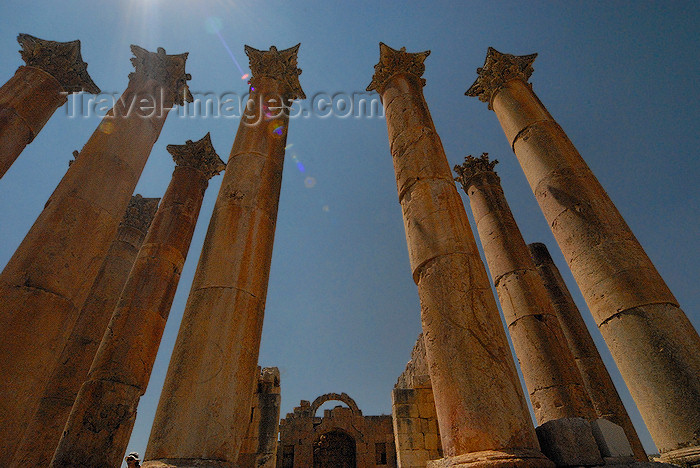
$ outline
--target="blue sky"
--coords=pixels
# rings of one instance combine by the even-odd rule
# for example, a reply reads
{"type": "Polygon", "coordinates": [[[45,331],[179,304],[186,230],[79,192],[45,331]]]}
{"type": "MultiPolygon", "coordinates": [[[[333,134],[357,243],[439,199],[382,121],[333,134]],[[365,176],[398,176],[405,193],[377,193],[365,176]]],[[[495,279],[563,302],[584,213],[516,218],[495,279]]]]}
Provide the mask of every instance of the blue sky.
{"type": "MultiPolygon", "coordinates": [[[[536,93],[565,130],[610,195],[697,328],[700,324],[698,241],[700,237],[699,176],[698,45],[699,3],[690,2],[390,2],[386,1],[322,2],[200,0],[34,1],[4,0],[0,5],[0,82],[4,83],[22,63],[15,37],[21,32],[56,41],[81,40],[83,58],[94,81],[107,93],[122,93],[131,71],[129,44],[153,50],[162,46],[170,53],[190,52],[187,64],[192,92],[243,93],[248,89],[235,61],[249,74],[243,46],[287,48],[300,42],[299,62],[307,109],[318,94],[364,92],[378,60],[378,41],[413,51],[432,50],[426,62],[425,96],[451,165],[461,162],[465,155],[487,152],[500,161],[497,170],[512,209],[527,242],[545,242],[564,275],[608,363],[648,451],[656,451],[598,333],[493,112],[475,98],[464,97],[489,46],[513,54],[539,53],[531,81],[536,93]]],[[[260,357],[261,365],[281,368],[283,416],[300,402],[328,392],[347,392],[366,414],[390,414],[390,391],[408,359],[420,327],[418,296],[410,272],[384,119],[309,116],[290,120],[287,152],[260,357]]],[[[72,151],[81,148],[100,121],[96,116],[69,118],[61,108],[0,182],[0,268],[10,258],[68,167],[72,151]]],[[[129,449],[144,453],[150,426],[221,177],[211,180],[147,393],[143,398],[129,449]]],[[[172,111],[136,189],[145,197],[160,197],[166,189],[174,164],[164,146],[199,139],[209,131],[218,154],[226,161],[238,126],[238,118],[180,118],[172,111]]]]}

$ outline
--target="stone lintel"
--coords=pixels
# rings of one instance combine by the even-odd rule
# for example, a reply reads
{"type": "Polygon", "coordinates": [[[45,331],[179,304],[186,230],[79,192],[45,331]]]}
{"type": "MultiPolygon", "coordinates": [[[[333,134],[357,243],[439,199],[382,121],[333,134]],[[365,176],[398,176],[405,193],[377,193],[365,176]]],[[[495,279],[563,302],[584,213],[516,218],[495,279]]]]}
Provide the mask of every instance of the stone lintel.
{"type": "Polygon", "coordinates": [[[282,82],[285,96],[284,97],[289,100],[302,99],[306,98],[298,78],[302,71],[297,65],[298,53],[300,43],[290,48],[280,51],[275,46],[271,46],[269,51],[259,50],[247,45],[244,46],[245,53],[249,58],[249,66],[251,70],[252,76],[250,80],[251,85],[255,88],[255,82],[262,77],[267,77],[282,82]]]}
{"type": "Polygon", "coordinates": [[[175,104],[184,105],[185,101],[194,102],[186,81],[191,80],[191,75],[185,72],[185,68],[188,52],[180,54],[170,55],[166,54],[165,49],[159,47],[156,52],[151,52],[141,47],[135,45],[131,45],[131,50],[134,55],[131,61],[136,71],[129,74],[130,79],[140,75],[153,79],[162,85],[164,90],[169,93],[169,97],[175,104]]]}
{"type": "Polygon", "coordinates": [[[196,142],[189,140],[183,145],[168,145],[167,150],[172,156],[178,167],[191,167],[200,171],[209,179],[224,170],[226,166],[214,150],[209,132],[203,138],[196,142]]]}
{"type": "Polygon", "coordinates": [[[157,210],[160,198],[145,198],[138,194],[133,196],[132,196],[124,216],[121,222],[121,226],[128,226],[136,229],[144,233],[147,231],[154,217],[157,210]]]}
{"type": "Polygon", "coordinates": [[[413,75],[420,80],[422,86],[425,86],[426,82],[422,77],[425,70],[424,60],[431,54],[430,50],[414,53],[408,53],[404,46],[400,50],[396,50],[380,41],[380,60],[375,66],[375,72],[370,83],[366,89],[368,91],[376,90],[381,95],[389,79],[396,74],[406,74],[413,75]]]}
{"type": "Polygon", "coordinates": [[[45,40],[26,34],[18,34],[17,41],[22,47],[20,54],[27,66],[39,68],[51,75],[57,80],[66,92],[70,93],[83,91],[93,94],[99,94],[100,90],[90,77],[87,71],[87,63],[82,60],[79,40],[67,42],[60,42],[45,40]]]}
{"type": "Polygon", "coordinates": [[[494,170],[495,165],[498,163],[498,160],[489,161],[488,153],[484,153],[479,157],[477,158],[470,155],[466,156],[463,165],[454,165],[454,170],[458,175],[454,180],[461,183],[464,191],[467,192],[469,186],[474,177],[480,174],[487,173],[491,173],[500,183],[500,179],[494,170]]]}
{"type": "Polygon", "coordinates": [[[478,77],[465,94],[468,96],[478,97],[480,101],[488,103],[490,109],[492,109],[492,100],[496,93],[509,81],[519,79],[527,83],[534,70],[532,66],[537,54],[519,56],[501,53],[492,47],[489,47],[483,67],[477,68],[478,77]]]}

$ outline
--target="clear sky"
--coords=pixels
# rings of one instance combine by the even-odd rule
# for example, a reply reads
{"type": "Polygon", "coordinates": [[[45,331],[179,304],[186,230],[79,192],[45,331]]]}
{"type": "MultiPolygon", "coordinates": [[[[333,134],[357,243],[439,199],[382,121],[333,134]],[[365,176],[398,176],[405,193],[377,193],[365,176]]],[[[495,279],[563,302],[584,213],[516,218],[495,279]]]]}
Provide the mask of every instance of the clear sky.
{"type": "MultiPolygon", "coordinates": [[[[19,32],[57,41],[80,39],[90,75],[105,93],[122,93],[132,70],[130,43],[152,50],[162,46],[170,53],[190,52],[187,68],[193,93],[245,93],[248,84],[240,77],[250,71],[242,46],[287,48],[300,42],[299,65],[308,110],[319,93],[364,93],[379,57],[378,41],[413,51],[427,50],[425,96],[451,165],[461,162],[465,155],[487,152],[501,161],[497,168],[509,203],[527,242],[546,242],[580,306],[649,452],[656,450],[595,326],[493,112],[481,101],[463,96],[484,60],[488,46],[513,54],[539,53],[531,81],[536,93],[568,134],[612,198],[697,328],[700,324],[699,204],[699,95],[698,91],[700,3],[694,2],[590,2],[329,1],[135,0],[96,0],[36,1],[2,0],[0,10],[0,83],[7,81],[22,63],[15,37],[19,32]]],[[[312,114],[291,120],[259,364],[281,368],[282,416],[300,403],[327,392],[348,392],[365,414],[390,414],[390,391],[405,366],[420,328],[418,295],[411,276],[384,119],[376,117],[324,117],[312,114]]],[[[59,110],[0,182],[0,268],[6,264],[67,169],[72,151],[81,148],[100,121],[97,116],[68,118],[65,107],[59,110]]],[[[129,449],[144,453],[151,423],[221,177],[211,180],[146,396],[142,400],[129,449]]],[[[199,139],[209,131],[218,154],[226,161],[239,123],[238,118],[181,117],[171,112],[136,190],[145,197],[161,197],[175,165],[164,146],[199,139]]]]}

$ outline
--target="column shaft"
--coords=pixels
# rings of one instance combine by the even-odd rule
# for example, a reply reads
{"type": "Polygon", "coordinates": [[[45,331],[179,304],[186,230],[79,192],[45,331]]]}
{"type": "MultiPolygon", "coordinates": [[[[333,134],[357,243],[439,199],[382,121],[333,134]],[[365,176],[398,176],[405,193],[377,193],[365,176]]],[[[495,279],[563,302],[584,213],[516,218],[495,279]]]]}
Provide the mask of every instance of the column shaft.
{"type": "Polygon", "coordinates": [[[498,118],[582,293],[661,454],[683,448],[685,457],[692,451],[700,460],[700,337],[611,200],[564,132],[536,96],[527,82],[534,57],[515,57],[491,50],[477,83],[468,91],[489,101],[498,118]],[[528,64],[520,63],[519,72],[503,73],[499,60],[516,61],[527,58],[528,64]],[[488,81],[492,87],[482,86],[478,85],[488,81]],[[489,74],[495,65],[497,73],[489,74]]]}
{"type": "Polygon", "coordinates": [[[4,175],[24,149],[34,138],[57,109],[65,103],[67,99],[63,89],[58,80],[46,72],[38,68],[26,66],[21,66],[12,78],[0,88],[0,179],[4,175]]]}
{"type": "Polygon", "coordinates": [[[485,154],[480,158],[466,158],[464,165],[454,167],[460,175],[459,179],[468,196],[484,252],[526,384],[538,423],[541,425],[551,420],[579,417],[589,420],[595,419],[596,415],[571,351],[568,346],[552,304],[507,202],[498,177],[492,169],[497,161],[490,162],[485,154]]]}
{"type": "MultiPolygon", "coordinates": [[[[287,111],[278,110],[274,116],[262,107],[280,107],[280,98],[290,94],[288,77],[295,78],[301,71],[296,68],[296,47],[278,52],[275,47],[263,52],[245,46],[251,61],[251,120],[243,118],[239,126],[209,226],[166,377],[146,452],[144,467],[160,465],[226,467],[235,466],[241,444],[248,427],[252,394],[257,378],[257,366],[282,175],[288,122],[287,111]]],[[[304,97],[300,87],[291,98],[304,97]]]]}
{"type": "Polygon", "coordinates": [[[648,461],[648,457],[613,382],[579,310],[574,301],[557,267],[554,263],[545,245],[540,243],[534,243],[528,245],[533,260],[550,298],[567,342],[582,376],[584,384],[599,418],[603,418],[623,427],[634,453],[635,458],[639,461],[648,461]]]}
{"type": "Polygon", "coordinates": [[[455,187],[443,148],[435,129],[422,92],[422,74],[427,53],[408,54],[405,50],[396,51],[380,43],[380,61],[368,90],[377,89],[380,93],[385,110],[391,152],[396,174],[399,198],[402,209],[411,266],[421,302],[421,314],[425,345],[444,455],[438,466],[467,466],[492,459],[494,466],[550,466],[551,462],[541,454],[494,298],[460,198],[455,187]]]}
{"type": "Polygon", "coordinates": [[[172,102],[163,102],[164,85],[136,69],[122,98],[102,121],[53,193],[46,206],[0,275],[0,371],[4,377],[0,383],[0,422],[5,434],[0,440],[1,451],[12,455],[31,417],[35,412],[47,382],[107,253],[152,147],[159,135],[172,102]],[[148,99],[157,109],[145,115],[136,112],[141,98],[148,99]]]}
{"type": "Polygon", "coordinates": [[[90,292],[82,308],[78,319],[51,375],[37,410],[29,423],[11,466],[16,468],[48,466],[52,458],[81,385],[87,378],[89,369],[143,241],[158,204],[158,198],[146,198],[136,195],[132,199],[90,292]]]}
{"type": "Polygon", "coordinates": [[[145,392],[179,279],[187,254],[210,175],[191,166],[177,166],[143,245],[140,250],[89,372],[88,380],[81,387],[50,467],[110,467],[119,466],[126,449],[133,426],[140,397],[145,392]]]}

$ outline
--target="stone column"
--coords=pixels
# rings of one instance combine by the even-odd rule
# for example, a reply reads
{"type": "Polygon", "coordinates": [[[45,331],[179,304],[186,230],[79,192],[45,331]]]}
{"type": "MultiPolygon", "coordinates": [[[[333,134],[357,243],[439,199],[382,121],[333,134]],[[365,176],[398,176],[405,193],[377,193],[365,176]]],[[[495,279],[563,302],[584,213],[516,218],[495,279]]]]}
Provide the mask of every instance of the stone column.
{"type": "Polygon", "coordinates": [[[594,465],[603,463],[590,423],[597,418],[571,351],[568,346],[552,304],[507,202],[494,167],[497,161],[490,162],[486,152],[480,158],[466,157],[463,164],[454,168],[459,182],[468,196],[483,249],[499,299],[501,307],[524,378],[538,424],[537,432],[543,452],[552,459],[567,465],[594,465]],[[560,439],[559,434],[576,430],[575,442],[560,439]],[[542,440],[552,440],[551,446],[542,440]]]}
{"type": "Polygon", "coordinates": [[[468,196],[488,267],[501,304],[502,310],[530,396],[537,421],[541,425],[551,420],[578,417],[593,421],[596,415],[571,351],[568,346],[552,304],[507,202],[498,177],[494,169],[497,160],[490,162],[485,152],[480,158],[466,157],[463,164],[454,168],[458,175],[457,179],[468,196]]]}
{"type": "Polygon", "coordinates": [[[160,198],[144,198],[140,195],[134,195],[131,200],[99,273],[83,306],[78,319],[51,375],[37,410],[29,423],[11,466],[19,468],[34,466],[48,466],[52,458],[81,385],[87,378],[89,369],[135,260],[158,205],[160,198]]]}
{"type": "Polygon", "coordinates": [[[489,49],[484,66],[477,70],[479,77],[466,93],[471,96],[477,96],[494,110],[523,169],[531,187],[604,338],[661,453],[672,460],[677,449],[680,456],[700,456],[700,339],[674,297],[611,200],[563,131],[536,96],[528,82],[536,54],[519,57],[489,49]]]}
{"type": "Polygon", "coordinates": [[[495,466],[551,466],[551,462],[541,454],[495,301],[444,152],[422,93],[424,61],[430,52],[407,53],[403,47],[399,52],[380,42],[380,60],[368,89],[379,91],[385,110],[389,140],[397,181],[399,199],[402,209],[411,266],[421,302],[421,315],[428,365],[433,388],[444,457],[434,466],[478,466],[488,460],[495,466]]]}
{"type": "Polygon", "coordinates": [[[623,428],[638,461],[648,461],[648,457],[619,395],[581,315],[557,267],[554,263],[545,245],[541,243],[528,244],[532,259],[543,282],[560,323],[564,335],[583,379],[584,384],[598,417],[609,420],[623,428]]]}
{"type": "Polygon", "coordinates": [[[180,467],[190,466],[227,467],[234,466],[248,426],[251,399],[257,376],[257,364],[281,183],[288,122],[287,101],[305,97],[298,80],[297,46],[279,52],[274,46],[268,52],[245,47],[252,73],[249,112],[241,121],[214,209],[170,363],[147,448],[144,467],[169,465],[180,467]]]}
{"type": "Polygon", "coordinates": [[[90,138],[50,198],[46,206],[0,275],[0,372],[0,425],[3,429],[0,445],[3,453],[13,455],[29,420],[35,412],[47,382],[103,262],[151,150],[160,133],[169,109],[175,102],[182,103],[183,97],[191,99],[185,82],[189,77],[184,71],[186,55],[166,55],[162,48],[155,54],[133,45],[135,72],[131,74],[128,88],[90,138]]]}
{"type": "Polygon", "coordinates": [[[169,145],[168,150],[173,156],[177,165],[143,245],[140,250],[91,367],[87,381],[81,387],[50,467],[108,467],[119,466],[124,456],[136,415],[139,399],[145,392],[163,332],[187,254],[209,179],[223,170],[225,166],[213,149],[208,133],[204,138],[197,142],[188,141],[185,145],[169,145]]]}
{"type": "Polygon", "coordinates": [[[63,42],[47,41],[25,34],[19,34],[17,39],[23,49],[20,53],[26,65],[19,68],[11,79],[0,88],[0,179],[4,175],[27,145],[33,140],[56,110],[66,102],[68,93],[84,91],[95,94],[101,92],[87,73],[87,65],[82,59],[80,51],[80,41],[63,42]]]}

